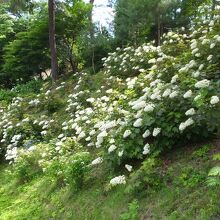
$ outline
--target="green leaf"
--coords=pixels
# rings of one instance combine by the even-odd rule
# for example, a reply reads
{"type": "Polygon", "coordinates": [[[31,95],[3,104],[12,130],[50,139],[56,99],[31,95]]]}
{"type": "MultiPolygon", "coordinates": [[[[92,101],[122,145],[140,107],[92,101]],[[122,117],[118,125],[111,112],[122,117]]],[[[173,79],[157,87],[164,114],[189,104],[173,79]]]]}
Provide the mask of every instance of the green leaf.
{"type": "Polygon", "coordinates": [[[208,176],[220,176],[220,166],[215,166],[217,167],[214,167],[209,171],[208,176]]]}

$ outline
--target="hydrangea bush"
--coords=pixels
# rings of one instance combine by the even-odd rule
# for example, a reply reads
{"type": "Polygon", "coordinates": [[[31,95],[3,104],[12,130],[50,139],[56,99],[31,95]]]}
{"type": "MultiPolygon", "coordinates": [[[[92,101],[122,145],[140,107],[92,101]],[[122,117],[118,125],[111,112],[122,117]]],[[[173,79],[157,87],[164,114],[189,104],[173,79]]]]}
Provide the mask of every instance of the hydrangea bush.
{"type": "Polygon", "coordinates": [[[120,49],[103,59],[105,68],[101,80],[96,76],[91,76],[86,73],[79,73],[75,76],[78,80],[74,87],[71,83],[62,83],[56,87],[46,91],[42,90],[36,97],[14,98],[10,105],[0,111],[1,119],[0,125],[1,137],[1,149],[5,154],[6,159],[12,162],[18,163],[26,152],[37,152],[38,147],[41,151],[41,157],[38,161],[43,172],[59,173],[66,180],[65,172],[74,174],[76,179],[90,168],[105,163],[112,170],[119,166],[124,166],[124,172],[112,179],[109,184],[113,186],[126,183],[126,174],[133,171],[132,160],[142,160],[165,150],[187,142],[199,140],[219,134],[220,124],[220,105],[219,101],[220,93],[220,64],[219,60],[220,48],[220,18],[219,5],[214,12],[209,6],[199,8],[197,18],[193,21],[189,30],[183,28],[175,32],[169,32],[163,36],[163,45],[156,47],[151,43],[145,44],[137,48],[131,47],[120,49]],[[72,140],[75,146],[80,146],[76,152],[69,144],[72,140]],[[46,142],[50,147],[41,148],[39,142],[46,142]],[[29,151],[33,146],[37,147],[34,151],[29,151]],[[97,84],[97,79],[103,84],[97,84]]]}

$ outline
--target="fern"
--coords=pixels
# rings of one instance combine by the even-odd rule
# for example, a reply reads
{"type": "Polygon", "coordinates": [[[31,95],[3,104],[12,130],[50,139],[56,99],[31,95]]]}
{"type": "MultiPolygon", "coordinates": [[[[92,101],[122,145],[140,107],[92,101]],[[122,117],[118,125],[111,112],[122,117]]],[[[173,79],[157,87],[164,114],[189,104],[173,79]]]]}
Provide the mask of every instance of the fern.
{"type": "Polygon", "coordinates": [[[220,178],[220,166],[215,166],[217,167],[213,167],[209,172],[208,176],[219,176],[220,178]]]}
{"type": "Polygon", "coordinates": [[[207,180],[207,185],[210,186],[220,186],[220,166],[215,166],[217,167],[214,167],[209,171],[208,176],[209,176],[207,180]]]}

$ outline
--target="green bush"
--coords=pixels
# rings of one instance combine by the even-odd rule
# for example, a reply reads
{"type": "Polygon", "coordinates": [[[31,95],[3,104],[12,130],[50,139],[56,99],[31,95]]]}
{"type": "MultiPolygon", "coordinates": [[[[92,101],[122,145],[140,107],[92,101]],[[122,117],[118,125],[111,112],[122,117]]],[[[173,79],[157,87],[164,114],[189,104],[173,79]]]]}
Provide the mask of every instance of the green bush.
{"type": "Polygon", "coordinates": [[[60,98],[53,96],[52,96],[47,99],[49,100],[46,100],[46,102],[43,107],[47,110],[49,114],[55,113],[56,112],[60,110],[64,105],[64,100],[60,98]]]}
{"type": "Polygon", "coordinates": [[[83,152],[76,154],[67,159],[69,160],[68,164],[65,169],[64,174],[65,172],[65,177],[70,185],[77,190],[82,188],[84,183],[85,178],[88,173],[89,169],[90,155],[86,152],[83,152]]]}
{"type": "Polygon", "coordinates": [[[6,103],[10,103],[15,96],[16,98],[16,94],[17,95],[15,91],[8,90],[4,89],[1,89],[0,92],[0,101],[5,101],[6,103]]]}
{"type": "Polygon", "coordinates": [[[14,173],[22,184],[31,180],[43,172],[38,162],[40,157],[40,153],[39,150],[34,148],[34,150],[27,151],[27,150],[20,152],[19,157],[16,159],[14,165],[13,163],[14,173]]]}
{"type": "Polygon", "coordinates": [[[126,190],[129,193],[133,193],[135,194],[143,191],[150,190],[157,190],[161,188],[163,184],[163,180],[162,170],[160,166],[160,162],[158,159],[154,158],[149,158],[142,162],[142,163],[141,167],[136,171],[130,174],[130,176],[126,190]]]}
{"type": "Polygon", "coordinates": [[[40,92],[40,90],[43,84],[43,81],[39,80],[32,80],[24,84],[16,85],[17,86],[12,89],[13,92],[16,92],[16,94],[25,95],[32,93],[37,94],[41,93],[40,92]]]}

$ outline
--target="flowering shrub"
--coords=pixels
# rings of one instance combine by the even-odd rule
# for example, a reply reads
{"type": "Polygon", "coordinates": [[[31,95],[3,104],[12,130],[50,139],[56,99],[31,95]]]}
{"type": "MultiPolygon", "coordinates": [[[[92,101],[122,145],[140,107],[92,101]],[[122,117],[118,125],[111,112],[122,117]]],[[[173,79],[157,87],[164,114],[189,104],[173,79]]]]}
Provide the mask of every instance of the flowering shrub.
{"type": "MultiPolygon", "coordinates": [[[[132,166],[128,163],[134,159],[144,160],[154,154],[188,141],[193,141],[214,136],[220,129],[220,104],[219,100],[220,94],[219,68],[220,38],[218,34],[220,30],[220,20],[219,5],[212,14],[210,7],[206,6],[198,9],[198,17],[192,22],[190,30],[182,29],[175,33],[171,32],[163,36],[163,46],[156,47],[151,43],[145,44],[137,48],[130,47],[118,50],[105,59],[104,72],[97,76],[90,76],[86,73],[78,73],[76,77],[78,81],[74,85],[70,82],[62,83],[55,88],[44,91],[34,97],[16,97],[7,108],[1,110],[0,134],[1,138],[1,147],[5,153],[6,159],[12,161],[17,159],[17,153],[27,140],[38,141],[45,141],[47,147],[36,146],[42,150],[42,155],[47,154],[40,161],[40,165],[45,173],[57,174],[65,181],[74,177],[76,185],[80,186],[83,180],[79,178],[85,174],[90,161],[87,157],[88,151],[94,150],[94,157],[90,167],[106,162],[112,170],[119,166],[125,166],[125,172],[133,172],[132,166]],[[74,142],[73,146],[79,146],[78,151],[73,147],[66,147],[68,142],[74,142]],[[52,97],[62,101],[50,103],[52,97]],[[30,112],[34,113],[35,119],[31,120],[30,112]],[[103,83],[99,86],[97,79],[103,83]],[[52,108],[47,109],[52,103],[52,108]]],[[[111,186],[126,183],[126,176],[122,174],[113,178],[110,182],[111,186]]]]}
{"type": "Polygon", "coordinates": [[[40,158],[40,154],[39,149],[37,149],[34,145],[27,150],[20,150],[19,155],[19,156],[16,160],[16,161],[13,165],[14,170],[14,174],[18,177],[19,181],[24,182],[26,182],[32,179],[43,172],[38,162],[40,158]]]}

